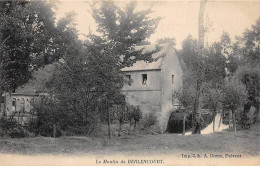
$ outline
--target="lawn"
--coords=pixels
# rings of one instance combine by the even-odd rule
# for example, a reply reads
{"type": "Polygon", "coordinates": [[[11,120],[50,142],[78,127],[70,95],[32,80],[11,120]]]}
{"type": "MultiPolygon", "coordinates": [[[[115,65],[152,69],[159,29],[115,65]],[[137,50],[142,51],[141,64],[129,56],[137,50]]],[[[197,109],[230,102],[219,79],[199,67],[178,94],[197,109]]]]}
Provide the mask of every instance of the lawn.
{"type": "Polygon", "coordinates": [[[186,158],[185,155],[198,154],[204,155],[205,154],[213,154],[217,155],[222,154],[230,154],[247,156],[252,157],[258,157],[260,150],[260,122],[251,128],[250,130],[233,132],[224,131],[210,134],[200,135],[192,135],[184,136],[177,134],[138,135],[137,134],[131,135],[126,135],[119,137],[115,136],[110,140],[103,138],[79,137],[74,136],[70,137],[51,138],[45,137],[23,138],[18,139],[4,138],[0,138],[0,150],[1,156],[13,154],[31,156],[47,155],[56,156],[67,156],[74,157],[78,156],[107,157],[115,156],[130,157],[145,157],[162,156],[174,158],[186,158]]]}

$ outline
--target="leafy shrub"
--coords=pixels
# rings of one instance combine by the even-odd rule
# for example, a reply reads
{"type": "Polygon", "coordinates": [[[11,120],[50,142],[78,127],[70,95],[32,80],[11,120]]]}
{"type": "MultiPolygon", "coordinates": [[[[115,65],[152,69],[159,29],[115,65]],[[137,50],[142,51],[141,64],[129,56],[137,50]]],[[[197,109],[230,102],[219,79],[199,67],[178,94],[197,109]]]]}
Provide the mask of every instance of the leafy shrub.
{"type": "Polygon", "coordinates": [[[139,107],[129,106],[128,108],[128,112],[127,117],[128,115],[128,120],[132,121],[130,120],[134,119],[135,123],[139,122],[142,118],[142,113],[139,107]]]}
{"type": "Polygon", "coordinates": [[[3,131],[7,131],[16,127],[17,125],[17,124],[12,117],[8,118],[3,118],[3,116],[0,120],[0,127],[3,131]]]}
{"type": "Polygon", "coordinates": [[[142,122],[144,129],[149,128],[157,124],[158,122],[158,121],[157,117],[155,113],[148,113],[150,114],[145,114],[142,120],[142,122]]]}
{"type": "Polygon", "coordinates": [[[29,137],[30,135],[31,134],[22,127],[21,126],[17,126],[19,127],[15,127],[12,131],[11,129],[10,133],[8,133],[9,136],[13,138],[18,138],[29,137]]]}
{"type": "Polygon", "coordinates": [[[32,136],[33,134],[28,131],[22,126],[15,121],[12,117],[7,117],[9,118],[2,118],[0,119],[0,123],[1,133],[0,131],[1,136],[9,136],[13,138],[20,138],[32,136]]]}

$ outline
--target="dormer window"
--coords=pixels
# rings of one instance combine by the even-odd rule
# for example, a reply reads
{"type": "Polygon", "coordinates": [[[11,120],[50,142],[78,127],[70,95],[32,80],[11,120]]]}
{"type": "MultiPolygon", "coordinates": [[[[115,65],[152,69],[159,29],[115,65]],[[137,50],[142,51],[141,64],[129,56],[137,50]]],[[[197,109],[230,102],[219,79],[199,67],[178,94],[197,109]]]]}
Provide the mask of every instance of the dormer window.
{"type": "Polygon", "coordinates": [[[147,74],[142,74],[142,85],[147,85],[147,74]]]}
{"type": "Polygon", "coordinates": [[[128,85],[131,86],[131,75],[126,75],[126,77],[128,81],[128,85]]]}

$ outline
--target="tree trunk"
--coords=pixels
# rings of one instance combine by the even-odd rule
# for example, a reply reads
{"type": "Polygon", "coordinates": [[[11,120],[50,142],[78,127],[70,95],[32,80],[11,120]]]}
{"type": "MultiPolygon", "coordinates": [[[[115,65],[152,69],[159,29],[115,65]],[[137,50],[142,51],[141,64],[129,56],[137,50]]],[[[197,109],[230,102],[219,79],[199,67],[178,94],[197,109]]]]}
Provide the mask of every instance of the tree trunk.
{"type": "MultiPolygon", "coordinates": [[[[4,113],[4,105],[2,108],[2,101],[4,104],[4,99],[3,98],[5,97],[1,96],[5,93],[0,89],[0,118],[3,117],[4,113]]],[[[1,85],[0,87],[1,89],[1,85]]]]}
{"type": "Polygon", "coordinates": [[[119,132],[118,136],[121,136],[122,124],[123,123],[119,122],[119,132]]]}
{"type": "Polygon", "coordinates": [[[185,124],[186,118],[186,114],[184,114],[183,121],[183,130],[182,135],[185,135],[185,124]]]}
{"type": "Polygon", "coordinates": [[[232,116],[233,126],[233,130],[236,131],[236,120],[235,117],[236,119],[235,115],[235,111],[232,111],[232,116]]]}
{"type": "Polygon", "coordinates": [[[201,97],[200,99],[201,95],[201,82],[198,78],[197,83],[196,92],[196,96],[194,105],[194,109],[192,117],[192,134],[196,134],[198,133],[195,129],[197,124],[195,122],[195,118],[196,114],[199,114],[201,107],[200,101],[201,97]]]}
{"type": "Polygon", "coordinates": [[[231,124],[232,126],[232,112],[230,110],[229,115],[229,131],[231,131],[231,126],[232,128],[231,124]]]}
{"type": "Polygon", "coordinates": [[[7,103],[6,104],[7,101],[6,92],[4,92],[4,102],[3,113],[3,117],[7,116],[6,115],[7,103]]]}
{"type": "Polygon", "coordinates": [[[205,5],[207,1],[208,0],[201,0],[200,5],[199,15],[198,20],[198,34],[199,39],[198,44],[198,50],[199,58],[201,58],[201,62],[202,61],[200,65],[197,66],[199,66],[199,70],[197,73],[197,79],[196,96],[194,106],[192,129],[192,133],[195,134],[196,134],[195,129],[194,116],[200,112],[201,104],[200,105],[201,93],[201,86],[203,81],[204,75],[204,67],[203,63],[204,51],[204,32],[205,34],[204,25],[204,17],[205,5]]]}
{"type": "Polygon", "coordinates": [[[110,122],[110,114],[108,106],[108,102],[107,105],[107,110],[108,120],[107,118],[108,124],[108,135],[109,139],[111,139],[111,135],[110,122]]]}
{"type": "Polygon", "coordinates": [[[132,123],[132,119],[130,119],[129,123],[130,121],[129,126],[129,130],[128,134],[130,135],[131,133],[132,123]]]}
{"type": "Polygon", "coordinates": [[[220,127],[223,117],[223,115],[221,115],[218,126],[218,129],[220,127]]]}
{"type": "Polygon", "coordinates": [[[1,113],[0,116],[1,118],[2,116],[2,111],[1,111],[2,109],[2,105],[3,99],[2,94],[3,96],[3,91],[1,89],[1,85],[0,87],[0,113],[1,113]]]}
{"type": "Polygon", "coordinates": [[[207,0],[201,0],[199,13],[198,24],[199,22],[198,29],[199,32],[197,33],[199,34],[198,39],[199,37],[198,41],[199,45],[198,49],[199,49],[198,51],[200,56],[204,56],[204,36],[205,32],[204,25],[204,17],[205,7],[207,0]]]}
{"type": "Polygon", "coordinates": [[[215,132],[215,123],[216,111],[212,112],[214,113],[213,116],[213,132],[215,132]]]}
{"type": "Polygon", "coordinates": [[[54,123],[53,128],[53,137],[56,138],[56,125],[54,123]]]}

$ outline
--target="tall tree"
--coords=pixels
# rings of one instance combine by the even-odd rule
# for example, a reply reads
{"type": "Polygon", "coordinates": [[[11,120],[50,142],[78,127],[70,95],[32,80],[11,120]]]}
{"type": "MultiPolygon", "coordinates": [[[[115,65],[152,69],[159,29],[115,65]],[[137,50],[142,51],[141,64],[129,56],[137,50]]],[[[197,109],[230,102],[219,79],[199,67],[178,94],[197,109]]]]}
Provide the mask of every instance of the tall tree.
{"type": "Polygon", "coordinates": [[[252,67],[252,65],[246,65],[244,66],[240,66],[234,75],[234,77],[236,77],[238,79],[245,85],[247,93],[247,99],[244,105],[243,110],[242,112],[241,110],[241,121],[242,127],[246,129],[249,127],[247,115],[252,107],[253,107],[256,109],[254,113],[254,122],[256,122],[260,108],[260,98],[259,100],[260,94],[260,67],[258,66],[256,67],[252,67]]]}
{"type": "MultiPolygon", "coordinates": [[[[116,98],[120,96],[120,91],[123,86],[124,80],[123,81],[124,76],[120,70],[122,67],[130,66],[138,60],[152,61],[151,55],[156,51],[149,52],[144,54],[142,53],[143,49],[139,50],[140,51],[135,50],[135,46],[148,39],[154,32],[158,25],[160,18],[150,18],[151,9],[139,11],[137,9],[137,2],[132,1],[126,4],[124,8],[120,8],[111,1],[102,1],[100,4],[91,4],[91,9],[92,15],[98,26],[97,30],[100,34],[100,36],[96,35],[88,35],[92,42],[93,43],[89,46],[91,55],[90,60],[90,64],[97,65],[95,71],[95,76],[100,78],[101,91],[103,92],[104,97],[107,101],[106,105],[108,105],[107,110],[115,103],[116,98]],[[102,65],[104,66],[97,66],[102,65]]],[[[109,112],[108,112],[108,127],[110,123],[109,112]]]]}
{"type": "MultiPolygon", "coordinates": [[[[115,5],[115,3],[111,1],[102,1],[99,8],[93,3],[91,7],[92,15],[98,25],[97,31],[102,35],[97,37],[102,39],[102,45],[110,45],[113,56],[118,60],[118,64],[121,68],[123,67],[130,66],[138,60],[144,60],[151,61],[151,57],[150,57],[153,52],[142,54],[142,50],[137,51],[133,48],[138,44],[139,44],[143,41],[147,40],[155,31],[161,18],[150,18],[149,16],[153,11],[150,9],[138,11],[137,8],[137,2],[133,1],[126,4],[124,8],[122,9],[115,5]],[[119,58],[123,56],[123,59],[119,58]]],[[[94,43],[96,39],[93,34],[90,37],[94,43]]]]}
{"type": "Polygon", "coordinates": [[[223,96],[222,100],[223,108],[227,110],[230,110],[230,114],[229,116],[230,120],[229,121],[230,127],[233,126],[233,130],[236,131],[237,116],[239,110],[246,101],[247,92],[245,87],[238,79],[234,78],[230,79],[232,80],[227,80],[224,85],[223,88],[223,96]]]}
{"type": "Polygon", "coordinates": [[[31,77],[32,71],[42,67],[59,59],[68,49],[64,50],[63,46],[67,43],[60,43],[60,39],[64,39],[64,30],[60,29],[55,26],[55,16],[53,11],[54,3],[45,1],[31,1],[1,1],[0,4],[0,42],[1,46],[0,55],[0,61],[1,69],[0,73],[1,79],[1,90],[0,95],[2,95],[3,91],[12,92],[18,87],[27,82],[31,77]]]}
{"type": "Polygon", "coordinates": [[[243,37],[242,39],[244,43],[243,54],[245,61],[254,66],[259,65],[260,63],[260,17],[259,17],[256,22],[257,23],[253,25],[252,24],[251,29],[248,29],[244,32],[243,37]]]}
{"type": "Polygon", "coordinates": [[[255,115],[255,121],[259,112],[259,105],[260,99],[259,101],[260,89],[259,87],[260,81],[259,82],[260,76],[260,70],[259,66],[260,62],[260,51],[259,47],[260,43],[260,18],[258,18],[255,24],[251,26],[251,29],[246,29],[242,37],[236,37],[237,41],[235,42],[233,46],[233,52],[235,57],[236,55],[236,59],[237,65],[233,64],[237,70],[234,74],[234,76],[238,78],[246,87],[247,93],[248,94],[247,98],[247,102],[245,103],[243,111],[241,111],[241,117],[243,117],[243,119],[241,119],[242,125],[242,127],[248,128],[249,127],[247,123],[247,115],[250,110],[252,106],[256,108],[255,115]]]}
{"type": "MultiPolygon", "coordinates": [[[[205,32],[204,23],[204,15],[205,7],[207,0],[201,0],[200,5],[199,15],[198,22],[199,23],[198,28],[198,38],[199,36],[198,45],[198,56],[200,59],[198,66],[199,71],[197,73],[199,74],[197,74],[196,91],[196,95],[195,99],[193,116],[194,117],[194,115],[199,114],[199,112],[201,108],[201,88],[205,74],[204,65],[204,54],[205,56],[204,49],[204,36],[205,32]]],[[[195,135],[196,133],[195,134],[194,118],[193,119],[193,132],[195,135]]],[[[199,132],[200,134],[200,131],[199,132]]]]}
{"type": "Polygon", "coordinates": [[[198,67],[198,61],[197,49],[197,45],[198,43],[196,39],[194,39],[191,35],[187,35],[189,36],[183,40],[182,44],[182,48],[179,52],[179,54],[183,60],[187,68],[187,69],[192,70],[196,70],[198,67]]]}

